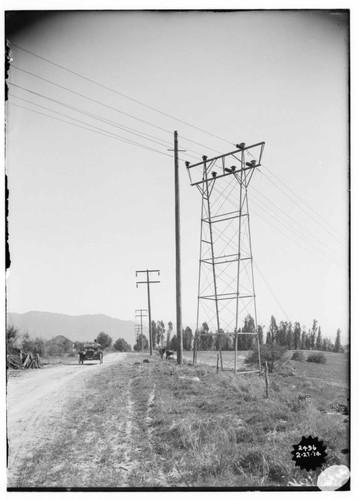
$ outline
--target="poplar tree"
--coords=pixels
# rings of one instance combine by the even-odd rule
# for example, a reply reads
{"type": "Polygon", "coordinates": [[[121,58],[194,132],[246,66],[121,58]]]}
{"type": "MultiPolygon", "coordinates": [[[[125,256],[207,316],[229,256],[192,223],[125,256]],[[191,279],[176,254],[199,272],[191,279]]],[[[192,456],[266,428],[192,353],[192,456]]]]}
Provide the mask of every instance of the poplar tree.
{"type": "Polygon", "coordinates": [[[318,334],[316,340],[316,344],[315,346],[317,350],[322,350],[323,346],[322,342],[321,327],[319,327],[318,332],[318,334]]]}
{"type": "Polygon", "coordinates": [[[340,352],[342,347],[341,348],[341,344],[340,337],[341,331],[339,328],[337,331],[336,338],[334,346],[334,352],[340,352]]]}
{"type": "Polygon", "coordinates": [[[296,350],[301,349],[301,327],[299,322],[295,322],[294,329],[294,349],[296,350]]]}
{"type": "Polygon", "coordinates": [[[166,344],[169,348],[170,345],[171,335],[172,330],[173,332],[173,324],[170,320],[168,323],[167,335],[167,339],[166,344]]]}
{"type": "Polygon", "coordinates": [[[269,329],[271,338],[271,342],[272,344],[277,343],[278,326],[277,325],[275,317],[272,315],[271,317],[269,329]]]}

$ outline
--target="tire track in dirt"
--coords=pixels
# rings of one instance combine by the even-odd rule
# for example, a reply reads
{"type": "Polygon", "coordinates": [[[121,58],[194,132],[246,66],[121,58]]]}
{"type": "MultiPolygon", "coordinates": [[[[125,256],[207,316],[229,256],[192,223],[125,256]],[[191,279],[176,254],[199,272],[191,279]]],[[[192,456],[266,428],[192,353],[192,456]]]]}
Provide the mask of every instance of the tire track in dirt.
{"type": "Polygon", "coordinates": [[[70,365],[44,368],[40,370],[32,371],[15,378],[9,378],[7,389],[7,433],[8,455],[8,488],[16,483],[18,477],[21,472],[21,463],[32,458],[33,450],[47,442],[56,431],[62,416],[64,406],[73,399],[80,398],[86,381],[95,376],[101,370],[114,363],[118,362],[125,357],[117,354],[114,356],[110,354],[105,357],[105,364],[99,365],[70,365]]]}

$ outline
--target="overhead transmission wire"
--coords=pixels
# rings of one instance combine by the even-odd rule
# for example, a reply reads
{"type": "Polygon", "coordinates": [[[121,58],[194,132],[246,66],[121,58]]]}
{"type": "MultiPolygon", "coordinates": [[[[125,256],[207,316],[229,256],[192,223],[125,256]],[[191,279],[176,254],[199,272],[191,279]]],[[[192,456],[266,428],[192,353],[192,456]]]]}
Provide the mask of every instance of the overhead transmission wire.
{"type": "MultiPolygon", "coordinates": [[[[326,251],[314,245],[312,241],[308,237],[301,234],[295,229],[286,221],[282,218],[276,214],[272,213],[270,216],[272,221],[271,223],[267,218],[262,216],[255,211],[253,211],[257,216],[261,218],[274,227],[285,236],[291,240],[297,246],[309,252],[313,256],[317,258],[319,257],[323,258],[323,256],[328,258],[331,266],[334,267],[332,261],[336,259],[326,251]],[[277,222],[280,227],[278,227],[272,223],[273,221],[277,222]],[[314,250],[317,253],[313,253],[314,250]]],[[[251,204],[259,208],[263,212],[268,216],[268,209],[266,205],[258,199],[254,200],[252,196],[251,200],[251,204]]]]}
{"type": "Polygon", "coordinates": [[[267,207],[272,211],[271,204],[273,204],[275,208],[279,211],[284,214],[285,217],[289,219],[293,223],[301,229],[297,230],[299,235],[306,238],[311,238],[319,245],[317,249],[324,248],[319,251],[323,251],[329,254],[328,250],[331,252],[334,257],[340,259],[340,256],[332,249],[327,247],[327,246],[318,236],[314,234],[309,230],[297,221],[282,209],[278,206],[274,204],[271,200],[258,190],[252,186],[250,189],[258,194],[263,198],[269,202],[269,205],[262,201],[263,205],[267,207]],[[304,232],[302,234],[300,230],[304,232]]]}
{"type": "MultiPolygon", "coordinates": [[[[11,43],[11,45],[35,57],[72,74],[86,81],[90,82],[133,102],[134,102],[151,110],[161,114],[177,121],[185,124],[204,133],[229,144],[233,144],[232,142],[205,130],[179,118],[164,112],[139,100],[133,98],[112,88],[79,73],[66,67],[37,54],[14,43],[11,43]]],[[[303,204],[305,205],[314,213],[329,227],[331,227],[325,219],[323,218],[316,212],[303,200],[295,193],[280,179],[272,172],[268,169],[271,174],[303,204]]],[[[195,143],[195,142],[185,138],[185,140],[195,143]]],[[[313,218],[312,215],[304,211],[309,216],[313,218]]],[[[214,151],[218,151],[212,148],[208,148],[214,151]]],[[[196,143],[198,145],[205,146],[199,143],[196,143]]],[[[345,239],[341,234],[340,237],[345,239]]],[[[287,195],[289,195],[285,192],[283,193],[287,195]]],[[[303,207],[301,207],[302,211],[303,207]]]]}
{"type": "Polygon", "coordinates": [[[12,106],[15,106],[37,114],[51,118],[85,130],[96,133],[100,135],[108,137],[124,142],[135,145],[144,149],[150,150],[169,157],[172,158],[172,155],[163,152],[155,149],[136,142],[130,139],[119,136],[116,135],[99,128],[92,125],[54,111],[50,109],[40,106],[38,106],[42,108],[47,109],[51,112],[67,117],[73,120],[87,125],[87,127],[82,126],[47,114],[42,112],[19,105],[15,103],[8,103],[12,106]],[[92,129],[99,129],[95,130],[92,129]]]}
{"type": "MultiPolygon", "coordinates": [[[[11,86],[18,88],[32,94],[60,105],[68,108],[72,110],[85,115],[91,118],[94,118],[104,123],[106,123],[120,129],[128,132],[155,143],[163,147],[167,147],[171,144],[163,141],[159,142],[158,140],[153,139],[149,139],[142,134],[136,132],[132,129],[117,124],[117,123],[85,111],[57,100],[48,97],[44,95],[31,90],[16,84],[12,83],[11,86]]],[[[9,95],[23,100],[29,103],[40,106],[39,104],[32,101],[29,101],[18,96],[13,94],[9,95]]],[[[48,107],[44,109],[49,109],[48,107]]],[[[154,137],[153,135],[149,137],[154,137]]]]}
{"type": "MultiPolygon", "coordinates": [[[[263,275],[258,267],[258,265],[254,262],[255,266],[262,278],[265,284],[276,302],[285,316],[288,320],[289,322],[289,318],[283,307],[279,301],[273,290],[263,275]]],[[[288,237],[298,246],[305,250],[310,252],[310,254],[314,255],[309,248],[302,245],[298,244],[297,240],[290,237],[286,233],[279,229],[273,224],[269,223],[264,217],[264,220],[274,227],[274,228],[278,230],[287,237],[288,237]]],[[[222,233],[222,239],[227,240],[227,244],[231,246],[232,242],[227,236],[225,230],[222,233]]],[[[262,217],[261,216],[254,211],[254,213],[260,217],[262,217]]],[[[228,276],[226,272],[223,273],[228,276]]],[[[321,251],[319,253],[322,255],[321,251]]],[[[282,223],[281,226],[282,228],[282,223]]]]}
{"type": "MultiPolygon", "coordinates": [[[[20,97],[13,94],[8,95],[12,97],[33,105],[37,107],[51,112],[78,122],[83,124],[88,126],[87,127],[79,126],[78,127],[88,131],[95,132],[98,130],[102,132],[101,135],[134,145],[141,147],[142,149],[146,149],[172,158],[172,155],[168,154],[156,149],[141,143],[139,143],[128,138],[114,134],[114,133],[101,128],[87,122],[84,122],[73,117],[59,112],[50,108],[48,108],[39,104],[20,97]]],[[[36,112],[39,114],[46,117],[55,119],[58,121],[72,125],[76,125],[74,123],[66,121],[44,113],[36,112]]],[[[18,105],[10,102],[10,103],[28,111],[37,112],[35,110],[18,105]]]]}
{"type": "MultiPolygon", "coordinates": [[[[12,45],[28,53],[75,75],[83,79],[100,86],[147,108],[178,121],[203,132],[227,143],[232,144],[231,142],[196,126],[188,122],[186,122],[178,118],[163,112],[138,100],[132,98],[122,93],[82,75],[56,63],[23,48],[15,44],[12,45]]],[[[142,122],[166,132],[171,133],[170,131],[134,116],[100,102],[69,89],[37,75],[17,67],[16,65],[12,65],[12,67],[52,84],[90,100],[124,114],[142,122]]],[[[218,151],[186,138],[183,139],[206,148],[218,152],[218,151]]],[[[296,202],[284,191],[280,187],[275,185],[270,179],[267,179],[271,182],[287,196],[294,203],[296,202]]],[[[284,182],[279,181],[303,203],[305,203],[301,198],[294,194],[284,182]]],[[[306,212],[300,205],[300,207],[306,214],[314,219],[310,213],[306,212]]],[[[247,152],[252,156],[251,152],[247,152]]],[[[270,173],[276,177],[274,173],[270,173]]],[[[312,209],[307,205],[311,211],[312,209]]]]}
{"type": "Polygon", "coordinates": [[[38,55],[14,43],[10,44],[23,51],[28,53],[33,56],[43,60],[53,65],[62,69],[96,85],[97,85],[122,97],[138,104],[158,113],[175,120],[197,130],[202,132],[226,143],[232,144],[231,142],[215,134],[209,132],[199,127],[160,110],[143,102],[133,98],[127,95],[109,87],[101,83],[63,66],[48,59],[38,55]]]}
{"type": "Polygon", "coordinates": [[[271,287],[266,279],[260,270],[257,264],[254,261],[254,265],[256,269],[261,277],[275,301],[286,318],[289,322],[291,321],[288,315],[281,304],[278,298],[271,287]]]}
{"type": "MultiPolygon", "coordinates": [[[[294,238],[290,238],[296,245],[308,251],[315,257],[321,257],[326,256],[332,263],[334,258],[325,251],[313,245],[309,240],[292,228],[289,224],[285,222],[274,214],[271,214],[271,218],[278,222],[279,225],[283,228],[283,227],[292,234],[294,238]],[[314,250],[318,255],[313,254],[311,250],[314,250]],[[301,243],[305,243],[307,246],[307,248],[302,245],[301,243]],[[302,242],[298,244],[298,240],[302,242]]],[[[266,215],[268,213],[267,209],[262,207],[261,204],[256,203],[258,200],[254,201],[253,198],[250,203],[261,209],[266,215]]],[[[289,237],[288,233],[283,231],[279,231],[287,237],[289,237]]],[[[257,214],[255,215],[261,216],[257,212],[253,212],[257,214]]],[[[265,217],[264,220],[269,223],[265,217]]]]}
{"type": "MultiPolygon", "coordinates": [[[[288,186],[274,174],[274,172],[265,165],[261,163],[261,166],[265,168],[267,172],[278,180],[293,196],[291,196],[288,192],[283,190],[276,182],[269,178],[267,174],[261,171],[260,172],[265,178],[287,197],[294,204],[315,222],[321,226],[324,223],[328,226],[325,230],[338,240],[338,236],[339,236],[346,241],[345,237],[337,233],[337,231],[319,214],[304,201],[304,200],[291,190],[289,186],[288,186]],[[320,222],[314,218],[312,212],[313,212],[321,222],[320,222]],[[307,207],[308,209],[303,208],[303,205],[307,207]],[[297,202],[293,197],[297,198],[297,202]],[[299,205],[298,200],[300,203],[299,205]]],[[[248,153],[252,158],[255,158],[252,153],[249,150],[248,153]]]]}
{"type": "MultiPolygon", "coordinates": [[[[56,117],[43,113],[21,106],[14,104],[16,106],[35,113],[66,123],[91,132],[95,132],[101,135],[134,145],[172,158],[172,155],[167,154],[163,152],[147,146],[136,142],[124,137],[116,135],[112,133],[88,123],[76,119],[72,117],[43,106],[28,100],[13,95],[11,96],[23,101],[34,105],[46,110],[82,124],[80,126],[68,121],[56,118],[56,117]],[[82,126],[86,124],[86,127],[82,126]]],[[[285,232],[279,230],[275,225],[271,224],[274,227],[287,237],[289,237],[292,241],[298,245],[298,243],[287,235],[285,232]]],[[[282,225],[283,225],[281,220],[277,216],[271,215],[282,225]]],[[[287,224],[284,225],[293,233],[293,229],[287,224]]],[[[312,245],[310,246],[317,251],[322,255],[322,252],[312,245]]],[[[267,213],[261,206],[254,202],[255,205],[259,206],[263,211],[267,213]]],[[[256,214],[268,223],[267,219],[262,217],[257,213],[256,214]]],[[[307,249],[301,245],[299,246],[305,250],[307,249]]]]}
{"type": "MultiPolygon", "coordinates": [[[[185,124],[200,131],[227,143],[231,142],[218,136],[210,133],[200,128],[178,118],[163,112],[155,108],[130,97],[113,89],[93,80],[82,75],[76,72],[70,70],[47,59],[37,55],[13,43],[18,48],[34,56],[44,60],[51,64],[52,64],[72,73],[81,78],[96,84],[123,97],[154,111],[155,111],[163,115],[185,124]]],[[[277,178],[280,183],[284,186],[303,204],[303,203],[325,223],[329,227],[331,226],[318,214],[307,204],[299,197],[282,181],[272,172],[268,170],[273,177],[277,178]]],[[[145,146],[123,138],[122,139],[106,132],[107,133],[101,133],[101,135],[105,135],[109,137],[125,141],[136,145],[163,154],[167,156],[171,156],[159,151],[152,148],[148,148],[145,146]]],[[[260,271],[257,265],[255,264],[258,271],[261,275],[263,280],[267,286],[274,298],[284,314],[288,320],[288,316],[285,312],[269,285],[260,271]]],[[[124,114],[140,121],[149,125],[157,128],[162,131],[169,132],[162,128],[133,116],[127,113],[122,112],[124,114]]],[[[284,194],[293,202],[295,201],[284,191],[266,176],[269,181],[273,184],[284,194]]],[[[304,213],[308,216],[312,218],[316,223],[318,223],[311,214],[304,210],[302,206],[294,203],[299,206],[304,213]]],[[[197,142],[184,138],[186,140],[206,148],[218,152],[218,151],[203,145],[197,142]]],[[[93,132],[95,131],[91,129],[84,128],[93,132]]],[[[291,238],[293,242],[297,244],[297,242],[291,238]]],[[[108,123],[110,122],[106,120],[101,120],[108,123]]],[[[116,111],[121,112],[121,110],[116,109],[116,111]]],[[[97,117],[92,115],[96,119],[100,119],[97,117]]],[[[65,122],[73,125],[75,124],[68,122],[65,122]]],[[[141,135],[131,131],[135,134],[141,136],[141,135]]],[[[48,82],[56,85],[54,82],[48,82]]],[[[81,96],[86,98],[92,100],[85,96],[81,96]]],[[[281,231],[287,237],[289,236],[281,231]]],[[[38,77],[36,74],[32,76],[38,77]]],[[[272,223],[271,226],[276,227],[272,223]]],[[[104,105],[104,102],[99,104],[104,105]]],[[[77,95],[81,95],[78,92],[77,95]]],[[[89,113],[88,116],[92,116],[89,113]]],[[[115,123],[109,123],[113,125],[115,123]]],[[[94,127],[91,124],[90,127],[94,127]]],[[[64,90],[69,90],[68,88],[64,90]]],[[[78,109],[74,111],[79,111],[78,109]]],[[[121,128],[119,125],[118,128],[121,128]]],[[[95,100],[92,101],[96,102],[95,100]]],[[[123,128],[122,129],[127,130],[123,128]]]]}
{"type": "MultiPolygon", "coordinates": [[[[339,237],[343,240],[347,241],[347,238],[346,238],[341,234],[336,231],[322,216],[311,207],[301,198],[293,191],[272,171],[265,166],[267,165],[263,165],[267,172],[272,176],[277,179],[278,183],[279,182],[287,189],[291,192],[291,194],[299,200],[301,204],[305,205],[311,212],[313,212],[316,217],[320,220],[320,224],[326,224],[335,238],[339,237]]],[[[307,213],[309,216],[313,217],[311,213],[307,213]]],[[[273,181],[269,181],[272,182],[273,184],[273,181]]]]}
{"type": "MultiPolygon", "coordinates": [[[[285,227],[292,233],[294,233],[294,236],[298,236],[298,233],[303,239],[303,236],[294,229],[284,220],[275,214],[272,214],[272,218],[279,222],[280,226],[285,227]]],[[[312,241],[307,237],[305,235],[306,242],[308,246],[317,251],[321,256],[324,254],[328,256],[333,261],[333,257],[329,255],[326,250],[319,249],[313,245],[312,241]]],[[[260,200],[254,201],[252,197],[251,203],[253,203],[256,205],[267,214],[268,213],[266,205],[261,201],[262,205],[255,202],[260,200]],[[261,208],[263,204],[265,207],[265,209],[261,208]]],[[[226,197],[226,199],[230,205],[237,209],[238,209],[234,202],[230,201],[229,194],[226,197]]],[[[226,236],[224,235],[225,231],[222,232],[222,237],[226,236]]],[[[281,232],[288,237],[288,235],[282,231],[281,232]]],[[[306,249],[301,244],[300,247],[306,249]]],[[[297,244],[292,238],[289,238],[293,241],[297,244]]],[[[261,216],[255,212],[259,217],[261,216]]],[[[263,220],[267,221],[266,219],[263,220]]],[[[312,252],[311,253],[313,256],[312,252]]]]}
{"type": "MultiPolygon", "coordinates": [[[[287,224],[283,224],[283,221],[277,215],[272,215],[272,219],[278,222],[280,227],[278,227],[266,218],[262,216],[252,209],[252,212],[259,217],[269,224],[288,238],[297,246],[310,253],[313,257],[319,257],[310,250],[316,250],[320,256],[326,255],[332,263],[333,259],[327,252],[320,250],[313,246],[310,240],[305,241],[307,246],[303,246],[302,244],[298,242],[298,238],[295,239],[283,230],[283,226],[291,232],[297,237],[299,235],[287,224]]],[[[250,203],[252,205],[257,205],[266,215],[268,212],[267,208],[261,208],[263,207],[259,204],[255,202],[259,200],[253,200],[252,196],[250,203]]],[[[230,204],[237,209],[238,208],[235,203],[230,200],[229,201],[230,204]]],[[[299,239],[299,241],[303,241],[299,239]]]]}
{"type": "MultiPolygon", "coordinates": [[[[37,96],[82,114],[108,124],[125,131],[160,145],[163,147],[168,147],[173,145],[168,141],[163,140],[157,137],[142,131],[137,130],[127,126],[121,125],[111,120],[104,118],[99,115],[97,115],[55,99],[49,97],[42,94],[13,83],[11,83],[11,86],[16,87],[37,96]]],[[[186,149],[186,153],[188,151],[198,154],[199,153],[190,149],[186,149]]],[[[187,155],[192,157],[197,159],[197,156],[187,155]]]]}
{"type": "MultiPolygon", "coordinates": [[[[340,234],[326,222],[327,227],[324,227],[323,224],[324,219],[318,215],[319,220],[314,217],[310,212],[303,207],[304,201],[301,201],[301,203],[296,202],[292,197],[264,173],[262,172],[263,176],[289,199],[304,213],[312,220],[334,238],[337,242],[341,244],[346,240],[344,236],[340,234]]],[[[315,213],[313,209],[306,205],[310,211],[312,211],[315,213]]],[[[268,171],[270,171],[267,167],[263,165],[268,171]]]]}
{"type": "MultiPolygon", "coordinates": [[[[55,86],[92,102],[100,105],[126,116],[162,131],[163,132],[173,135],[173,132],[168,130],[153,123],[142,119],[132,114],[126,112],[118,108],[109,105],[80,93],[53,81],[40,76],[36,74],[29,71],[23,69],[13,64],[12,63],[11,67],[19,71],[51,84],[55,86]]],[[[218,151],[214,149],[192,140],[188,138],[182,137],[187,141],[197,145],[211,149],[217,153],[218,151]]]]}

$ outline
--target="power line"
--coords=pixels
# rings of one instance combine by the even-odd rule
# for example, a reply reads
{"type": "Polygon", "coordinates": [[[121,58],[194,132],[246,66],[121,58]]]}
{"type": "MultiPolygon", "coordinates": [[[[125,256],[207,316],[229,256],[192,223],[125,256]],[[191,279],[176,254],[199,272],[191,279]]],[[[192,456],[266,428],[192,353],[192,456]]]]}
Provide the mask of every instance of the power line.
{"type": "MultiPolygon", "coordinates": [[[[262,176],[266,179],[275,187],[281,192],[294,204],[308,216],[317,224],[321,226],[321,228],[325,229],[329,234],[339,241],[338,236],[346,241],[346,238],[338,234],[337,230],[334,228],[307,203],[293,191],[292,192],[291,188],[275,175],[273,171],[263,164],[260,165],[265,168],[268,173],[274,177],[288,190],[284,191],[276,182],[269,178],[267,174],[258,169],[262,176]],[[287,191],[291,192],[295,196],[300,203],[293,199],[293,197],[289,195],[287,191]],[[319,223],[313,216],[314,213],[317,217],[317,218],[321,220],[319,223]],[[323,228],[322,223],[325,223],[329,228],[323,228]],[[307,207],[310,212],[309,212],[303,208],[303,205],[307,207]]],[[[250,152],[248,153],[252,156],[250,152]]]]}
{"type": "Polygon", "coordinates": [[[83,79],[101,87],[118,95],[158,113],[184,124],[227,143],[231,144],[231,142],[221,137],[207,131],[190,123],[180,119],[174,116],[164,112],[143,102],[133,98],[125,94],[111,88],[103,84],[78,73],[48,59],[38,55],[28,50],[23,48],[16,44],[12,43],[12,45],[23,51],[28,53],[33,56],[45,61],[68,72],[73,74],[83,79]]]}
{"type": "MultiPolygon", "coordinates": [[[[123,137],[108,132],[98,127],[66,115],[24,99],[17,96],[11,95],[16,98],[34,105],[51,112],[78,122],[86,126],[86,127],[69,122],[44,113],[39,112],[13,103],[13,105],[24,109],[56,120],[92,132],[127,143],[164,155],[171,157],[170,155],[123,137]],[[98,129],[98,132],[92,128],[98,129]]],[[[292,241],[298,246],[305,250],[306,248],[301,245],[286,233],[275,226],[262,217],[256,212],[254,212],[266,222],[273,226],[292,241]]],[[[284,226],[296,236],[299,235],[291,227],[284,223],[284,226]]],[[[326,252],[319,250],[311,244],[308,245],[315,250],[321,255],[326,252]]],[[[283,228],[283,223],[278,216],[273,215],[274,219],[278,221],[283,228]]],[[[251,201],[266,213],[268,212],[264,209],[253,200],[251,201]]]]}
{"type": "MultiPolygon", "coordinates": [[[[324,242],[314,234],[297,221],[286,212],[278,206],[276,205],[260,191],[253,187],[252,186],[252,190],[253,190],[263,198],[269,202],[269,205],[262,201],[263,204],[271,210],[273,206],[287,217],[291,221],[301,229],[305,233],[301,233],[298,229],[296,230],[290,226],[289,227],[290,230],[295,231],[302,237],[309,239],[311,238],[313,242],[317,242],[318,245],[322,247],[321,252],[325,252],[329,254],[328,250],[330,250],[334,257],[339,258],[341,257],[332,249],[327,247],[326,243],[324,242]]],[[[288,228],[288,223],[283,218],[284,223],[288,228]]],[[[280,216],[277,217],[280,218],[280,216]]]]}
{"type": "MultiPolygon", "coordinates": [[[[139,121],[164,132],[172,135],[172,131],[170,131],[152,123],[135,116],[131,114],[97,100],[84,95],[84,94],[75,91],[57,83],[23,69],[15,65],[13,65],[10,67],[39,79],[57,87],[79,96],[90,101],[100,105],[124,115],[129,117],[135,120],[139,121]]],[[[188,138],[183,137],[183,139],[187,141],[200,146],[205,147],[214,151],[218,151],[192,140],[188,138]]]]}
{"type": "MultiPolygon", "coordinates": [[[[329,255],[327,251],[322,249],[318,249],[312,242],[308,237],[304,237],[296,230],[285,221],[277,215],[273,213],[271,215],[272,220],[278,222],[281,229],[280,229],[259,214],[253,210],[255,214],[276,229],[302,249],[307,250],[315,257],[318,257],[309,250],[312,249],[316,251],[322,258],[325,254],[332,263],[333,257],[329,255]],[[300,236],[301,238],[294,239],[290,237],[288,233],[283,231],[283,228],[287,229],[289,232],[293,233],[295,237],[300,236]],[[307,248],[297,242],[299,241],[303,242],[303,238],[308,246],[307,248]]],[[[251,203],[259,207],[267,216],[268,210],[266,204],[259,200],[251,198],[251,203]],[[265,207],[263,209],[262,205],[265,207]]],[[[230,204],[235,208],[237,208],[235,204],[230,201],[230,204]]],[[[221,236],[224,237],[224,235],[221,236]]]]}
{"type": "MultiPolygon", "coordinates": [[[[171,115],[168,115],[155,108],[123,94],[102,84],[60,65],[20,47],[15,44],[12,45],[34,56],[44,60],[80,77],[113,92],[123,96],[154,111],[158,112],[186,124],[207,134],[213,136],[231,144],[231,142],[208,132],[187,122],[185,122],[171,115]]],[[[35,74],[22,69],[13,64],[12,67],[49,83],[87,99],[116,111],[167,133],[173,133],[152,123],[120,110],[88,97],[35,74]]],[[[304,212],[308,216],[317,223],[319,222],[309,213],[303,208],[302,204],[305,204],[313,213],[317,213],[297,195],[282,181],[278,179],[296,198],[300,200],[301,204],[300,205],[284,191],[263,173],[262,173],[272,184],[284,194],[304,212]]],[[[217,152],[215,149],[207,147],[202,144],[184,137],[182,138],[187,141],[217,152]]],[[[318,214],[316,214],[329,228],[331,226],[318,214]]],[[[268,170],[274,177],[278,177],[274,173],[268,170]]],[[[337,233],[333,235],[337,240],[337,233]]],[[[195,151],[191,151],[197,154],[201,154],[195,151]]]]}
{"type": "MultiPolygon", "coordinates": [[[[275,224],[262,215],[261,215],[256,211],[252,209],[252,212],[283,235],[290,240],[299,248],[309,253],[315,258],[323,262],[323,255],[327,255],[319,251],[318,254],[314,254],[310,245],[305,246],[298,242],[298,238],[293,238],[286,232],[282,230],[282,223],[279,227],[275,224]]],[[[327,264],[333,269],[337,271],[339,269],[333,265],[333,259],[328,256],[326,257],[331,260],[327,264]]],[[[267,215],[267,211],[260,207],[267,215]]],[[[253,200],[251,202],[253,205],[253,200]]],[[[315,250],[315,248],[312,249],[315,250]]]]}
{"type": "Polygon", "coordinates": [[[25,70],[20,68],[15,65],[11,67],[39,79],[73,94],[100,105],[129,117],[156,128],[167,133],[171,133],[171,132],[163,128],[141,119],[131,114],[125,112],[114,107],[97,100],[84,95],[84,94],[75,91],[57,83],[25,70]]]}
{"type": "Polygon", "coordinates": [[[276,295],[263,275],[260,270],[257,264],[254,261],[254,265],[256,269],[260,275],[263,281],[266,285],[268,289],[272,295],[274,299],[284,315],[290,323],[290,319],[286,312],[279,301],[276,295]]]}
{"type": "Polygon", "coordinates": [[[78,125],[75,123],[70,122],[29,108],[13,103],[9,103],[10,105],[15,106],[52,119],[89,131],[104,136],[134,145],[163,155],[171,157],[172,156],[168,154],[155,149],[136,142],[129,139],[125,138],[106,132],[99,128],[85,122],[80,121],[68,116],[44,107],[39,105],[36,105],[39,107],[66,117],[84,124],[92,128],[88,128],[83,126],[78,125]],[[93,127],[103,132],[98,132],[92,129],[93,127]]]}
{"type": "MultiPolygon", "coordinates": [[[[21,89],[31,94],[42,98],[65,107],[72,110],[98,120],[104,123],[106,123],[122,130],[123,130],[160,145],[163,147],[167,147],[171,143],[162,141],[160,143],[158,140],[150,139],[128,127],[123,126],[119,125],[115,122],[106,119],[99,116],[80,109],[44,95],[21,86],[13,83],[12,82],[11,86],[21,89]]],[[[26,101],[35,105],[39,104],[30,101],[26,101]]],[[[16,97],[20,99],[20,97],[10,94],[11,96],[16,97]]],[[[153,135],[149,137],[154,137],[153,135]]]]}
{"type": "MultiPolygon", "coordinates": [[[[132,134],[160,145],[160,146],[165,147],[171,146],[171,143],[163,140],[157,137],[142,131],[139,131],[130,127],[124,126],[95,114],[87,112],[80,108],[75,107],[63,102],[56,99],[51,98],[42,94],[26,88],[16,84],[12,83],[11,85],[32,94],[47,100],[65,107],[72,110],[113,126],[120,129],[128,132],[132,134]]],[[[186,155],[197,159],[197,157],[190,154],[186,155]]],[[[195,151],[188,149],[188,151],[199,154],[195,151]]],[[[33,104],[37,104],[30,101],[27,101],[33,104]]]]}
{"type": "MultiPolygon", "coordinates": [[[[347,241],[345,237],[338,233],[336,229],[331,226],[330,225],[322,216],[311,207],[288,186],[272,171],[269,169],[264,165],[262,166],[274,177],[299,200],[301,204],[305,205],[308,209],[316,215],[321,222],[322,225],[322,223],[326,224],[331,231],[335,238],[337,235],[344,240],[347,241]]],[[[273,184],[273,181],[269,181],[272,182],[273,184]]]]}
{"type": "MultiPolygon", "coordinates": [[[[317,221],[313,215],[317,213],[307,204],[301,198],[296,195],[300,203],[296,202],[291,196],[272,180],[264,173],[262,172],[263,176],[289,199],[304,213],[317,224],[339,242],[339,240],[338,236],[340,236],[342,240],[346,240],[342,235],[338,235],[338,232],[327,223],[321,216],[317,215],[317,217],[322,220],[317,221]],[[323,220],[328,227],[323,227],[323,220]],[[304,206],[308,206],[308,210],[305,209],[304,206]]],[[[287,189],[290,190],[289,186],[287,189]]]]}
{"type": "MultiPolygon", "coordinates": [[[[185,124],[204,133],[227,143],[231,144],[233,143],[221,137],[211,133],[186,121],[182,120],[177,117],[173,116],[143,102],[129,96],[103,84],[66,67],[37,54],[14,43],[11,43],[11,45],[33,56],[72,74],[84,80],[101,87],[122,97],[158,113],[185,124]]],[[[305,204],[311,212],[315,213],[318,218],[329,227],[331,227],[326,220],[316,212],[303,200],[295,193],[280,179],[272,172],[268,170],[275,178],[298,199],[300,200],[301,204],[305,204]]],[[[311,214],[308,214],[301,205],[300,207],[306,214],[314,219],[311,214]]],[[[340,237],[346,241],[346,239],[341,234],[340,237]]],[[[194,143],[195,142],[185,138],[182,138],[194,143]]],[[[199,143],[195,144],[205,147],[199,143]]],[[[215,151],[213,148],[206,148],[215,151]]],[[[288,195],[284,191],[284,194],[288,195]]],[[[12,67],[17,67],[13,65],[12,67]]],[[[334,230],[334,228],[330,228],[334,230]]]]}
{"type": "MultiPolygon", "coordinates": [[[[304,243],[308,246],[308,250],[310,248],[318,253],[317,257],[323,258],[323,255],[327,256],[330,261],[334,261],[334,257],[327,253],[328,252],[313,245],[313,243],[306,237],[302,235],[296,230],[287,223],[280,219],[277,215],[272,213],[271,218],[277,221],[281,227],[286,229],[293,234],[296,239],[290,238],[298,246],[304,247],[297,242],[300,241],[304,243]]],[[[258,200],[254,201],[252,198],[251,203],[258,207],[264,212],[268,215],[268,210],[257,203],[258,200]]],[[[281,231],[285,236],[290,237],[285,232],[281,231]]],[[[264,202],[259,202],[262,203],[264,202]]],[[[311,253],[313,256],[312,252],[311,253]]]]}

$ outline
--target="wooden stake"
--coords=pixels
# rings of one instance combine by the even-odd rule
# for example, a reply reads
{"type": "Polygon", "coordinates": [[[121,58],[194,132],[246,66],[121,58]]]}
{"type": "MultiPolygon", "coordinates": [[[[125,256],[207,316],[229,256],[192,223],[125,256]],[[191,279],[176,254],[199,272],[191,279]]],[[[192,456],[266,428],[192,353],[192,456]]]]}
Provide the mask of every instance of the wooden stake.
{"type": "Polygon", "coordinates": [[[269,398],[269,383],[268,372],[268,368],[267,361],[265,361],[265,375],[266,391],[266,397],[269,398]]]}
{"type": "Polygon", "coordinates": [[[236,330],[235,335],[235,352],[234,367],[234,371],[236,374],[237,370],[237,359],[238,353],[237,348],[238,338],[238,334],[236,330]]]}

